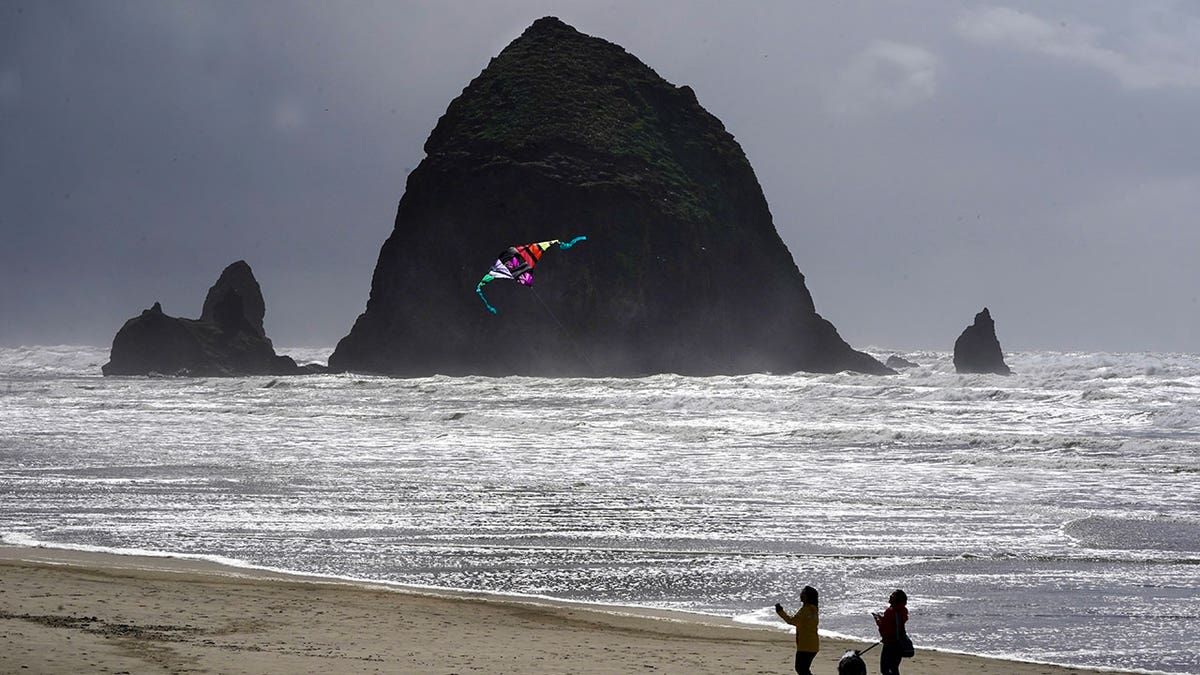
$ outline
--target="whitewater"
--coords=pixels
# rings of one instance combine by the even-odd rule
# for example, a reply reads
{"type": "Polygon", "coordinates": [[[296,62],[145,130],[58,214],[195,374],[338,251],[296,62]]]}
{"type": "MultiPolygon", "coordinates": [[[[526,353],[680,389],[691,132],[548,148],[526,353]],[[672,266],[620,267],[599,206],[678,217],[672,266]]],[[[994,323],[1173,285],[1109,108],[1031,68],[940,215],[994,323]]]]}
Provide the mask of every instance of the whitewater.
{"type": "MultiPolygon", "coordinates": [[[[1054,663],[1174,673],[1200,673],[1200,355],[1023,352],[1005,355],[1014,376],[956,375],[948,353],[868,350],[881,359],[895,353],[921,365],[896,375],[808,374],[600,379],[441,377],[402,379],[343,374],[281,378],[102,378],[107,349],[92,347],[0,347],[0,535],[4,542],[212,557],[244,564],[349,578],[691,611],[775,626],[774,602],[795,607],[804,584],[820,589],[822,630],[873,642],[875,631],[868,612],[882,610],[893,587],[909,595],[910,633],[918,646],[1054,663]]],[[[280,349],[302,361],[324,361],[329,349],[280,349]]]]}

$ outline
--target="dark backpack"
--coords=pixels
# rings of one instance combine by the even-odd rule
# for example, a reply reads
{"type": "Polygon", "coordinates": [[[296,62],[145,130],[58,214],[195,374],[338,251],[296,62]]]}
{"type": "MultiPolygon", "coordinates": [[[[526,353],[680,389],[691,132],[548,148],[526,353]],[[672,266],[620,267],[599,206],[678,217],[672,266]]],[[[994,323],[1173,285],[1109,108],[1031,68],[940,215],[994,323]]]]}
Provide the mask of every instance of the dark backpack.
{"type": "Polygon", "coordinates": [[[899,622],[898,612],[895,616],[897,632],[897,647],[902,658],[912,658],[915,654],[915,649],[913,643],[907,634],[903,624],[899,622]]]}

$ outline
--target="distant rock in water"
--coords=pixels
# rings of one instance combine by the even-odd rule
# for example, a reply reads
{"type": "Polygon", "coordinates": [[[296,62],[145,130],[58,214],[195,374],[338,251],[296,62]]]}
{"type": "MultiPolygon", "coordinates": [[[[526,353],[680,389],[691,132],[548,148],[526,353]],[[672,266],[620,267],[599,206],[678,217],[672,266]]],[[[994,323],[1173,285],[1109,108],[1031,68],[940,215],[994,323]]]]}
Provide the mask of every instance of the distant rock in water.
{"type": "Polygon", "coordinates": [[[489,63],[450,105],[425,144],[426,157],[409,176],[390,237],[381,248],[366,309],[330,358],[331,369],[413,376],[435,374],[634,375],[667,372],[690,374],[851,370],[872,373],[892,372],[873,358],[848,346],[830,323],[817,314],[804,279],[777,232],[759,183],[740,146],[715,117],[703,110],[690,87],[675,87],[619,46],[580,33],[553,17],[539,19],[489,63]],[[478,281],[507,246],[587,235],[588,239],[567,251],[551,248],[536,266],[532,289],[502,280],[487,286],[487,297],[499,314],[490,314],[474,291],[478,281]]]}
{"type": "Polygon", "coordinates": [[[953,359],[957,373],[986,373],[1009,375],[1011,371],[1004,361],[1003,354],[995,332],[995,325],[987,307],[975,316],[974,323],[965,329],[955,342],[953,359]]]}
{"type": "Polygon", "coordinates": [[[249,265],[244,261],[237,261],[228,266],[222,273],[217,281],[209,290],[205,299],[200,320],[219,323],[232,321],[241,324],[244,317],[242,329],[259,337],[266,338],[263,323],[265,315],[265,305],[260,288],[249,265]],[[241,306],[237,308],[230,307],[234,295],[241,299],[241,306]]]}
{"type": "Polygon", "coordinates": [[[889,368],[896,370],[919,367],[919,364],[914,363],[903,358],[897,355],[892,355],[886,360],[885,365],[889,368]]]}
{"type": "Polygon", "coordinates": [[[263,328],[265,306],[260,288],[248,264],[240,260],[227,267],[207,295],[200,320],[171,317],[165,314],[158,302],[138,316],[127,321],[114,338],[109,362],[101,368],[105,376],[153,374],[196,376],[281,375],[321,372],[325,368],[318,365],[298,366],[290,357],[277,355],[263,328]]]}

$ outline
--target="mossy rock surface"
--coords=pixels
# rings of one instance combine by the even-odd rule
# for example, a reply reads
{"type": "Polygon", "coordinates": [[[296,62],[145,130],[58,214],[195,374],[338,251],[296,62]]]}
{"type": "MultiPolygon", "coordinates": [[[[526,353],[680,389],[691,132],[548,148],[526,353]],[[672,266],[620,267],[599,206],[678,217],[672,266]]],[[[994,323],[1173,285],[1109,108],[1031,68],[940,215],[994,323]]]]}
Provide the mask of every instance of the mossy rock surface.
{"type": "Polygon", "coordinates": [[[690,87],[672,85],[624,49],[549,17],[538,20],[498,55],[449,105],[425,144],[427,156],[409,176],[392,233],[380,251],[367,308],[331,357],[332,368],[398,374],[541,374],[625,375],[671,372],[690,374],[853,370],[887,372],[879,362],[847,346],[830,324],[817,315],[803,278],[777,232],[755,174],[735,138],[701,106],[690,87]],[[582,235],[589,240],[568,251],[550,250],[536,268],[533,290],[498,281],[486,290],[500,314],[490,315],[474,293],[475,284],[505,246],[582,235]]]}

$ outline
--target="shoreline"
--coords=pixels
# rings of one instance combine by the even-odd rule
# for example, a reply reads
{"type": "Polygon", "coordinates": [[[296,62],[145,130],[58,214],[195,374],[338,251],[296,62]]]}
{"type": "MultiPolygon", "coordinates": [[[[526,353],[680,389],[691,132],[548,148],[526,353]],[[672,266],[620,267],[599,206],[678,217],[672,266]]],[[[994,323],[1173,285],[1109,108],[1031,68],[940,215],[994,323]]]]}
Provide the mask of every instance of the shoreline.
{"type": "MultiPolygon", "coordinates": [[[[353,672],[465,672],[469,671],[610,673],[617,672],[792,672],[792,633],[700,613],[575,602],[536,597],[425,588],[235,566],[201,559],[136,555],[2,544],[0,553],[0,672],[211,672],[232,673],[353,672]]],[[[909,672],[996,675],[1078,675],[1135,672],[1059,666],[918,648],[917,657],[905,663],[909,672]]],[[[819,675],[834,675],[841,654],[864,643],[821,635],[821,651],[812,669],[819,675]]],[[[865,656],[869,673],[877,669],[878,648],[865,656]]]]}

